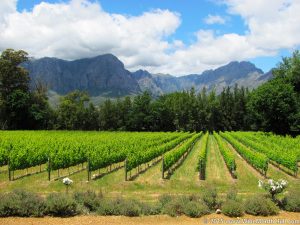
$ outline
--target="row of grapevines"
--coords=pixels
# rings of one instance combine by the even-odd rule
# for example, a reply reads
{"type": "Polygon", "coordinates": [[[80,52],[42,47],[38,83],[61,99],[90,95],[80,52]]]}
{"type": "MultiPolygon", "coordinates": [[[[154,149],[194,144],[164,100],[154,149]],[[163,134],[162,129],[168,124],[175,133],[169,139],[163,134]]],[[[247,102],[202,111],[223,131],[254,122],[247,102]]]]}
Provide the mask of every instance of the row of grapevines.
{"type": "Polygon", "coordinates": [[[127,159],[126,170],[127,171],[129,171],[144,163],[146,163],[150,161],[168,151],[174,148],[180,143],[188,138],[192,136],[192,134],[186,133],[185,133],[173,140],[163,144],[163,143],[159,145],[153,146],[150,148],[144,150],[146,151],[141,151],[131,152],[127,159]]]}
{"type": "Polygon", "coordinates": [[[229,143],[233,145],[233,146],[245,160],[255,168],[261,172],[261,173],[265,174],[267,173],[268,165],[268,160],[267,156],[261,153],[253,151],[248,147],[244,145],[230,135],[230,133],[226,132],[225,133],[221,132],[220,135],[228,141],[229,143]]]}
{"type": "Polygon", "coordinates": [[[124,161],[128,157],[129,159],[126,168],[128,171],[135,167],[136,163],[135,159],[139,159],[140,158],[135,156],[141,156],[143,152],[148,152],[147,149],[152,149],[163,144],[171,141],[182,135],[181,133],[127,133],[126,135],[117,140],[111,135],[111,138],[107,138],[107,142],[101,145],[94,147],[93,151],[89,151],[89,157],[88,155],[90,170],[94,170],[105,167],[114,163],[118,163],[124,161]]]}
{"type": "Polygon", "coordinates": [[[270,142],[264,138],[256,138],[251,135],[250,135],[245,132],[232,132],[231,135],[242,143],[250,147],[254,150],[260,152],[264,154],[271,160],[277,163],[282,165],[287,168],[295,172],[297,172],[298,168],[297,164],[298,160],[296,154],[292,154],[288,151],[286,152],[281,148],[277,145],[270,142]]]}
{"type": "Polygon", "coordinates": [[[231,149],[229,148],[219,135],[215,132],[213,134],[218,144],[219,149],[222,155],[224,160],[227,167],[231,173],[232,174],[234,174],[234,172],[236,169],[235,156],[231,149]]]}
{"type": "Polygon", "coordinates": [[[7,165],[9,156],[9,152],[11,148],[11,144],[10,143],[7,139],[8,138],[4,137],[4,133],[2,132],[0,132],[0,166],[2,166],[7,165]]]}
{"type": "Polygon", "coordinates": [[[64,139],[57,142],[51,146],[52,148],[49,155],[50,159],[50,170],[54,170],[67,168],[73,166],[83,163],[87,161],[86,153],[86,149],[84,144],[80,142],[73,140],[73,141],[64,139]]]}
{"type": "Polygon", "coordinates": [[[43,135],[37,132],[30,132],[25,135],[25,132],[15,131],[17,132],[6,133],[1,133],[4,143],[4,150],[7,158],[1,164],[5,164],[9,163],[9,170],[18,170],[27,168],[32,167],[46,163],[47,161],[48,148],[46,143],[44,141],[43,135]]]}
{"type": "Polygon", "coordinates": [[[109,165],[117,161],[124,160],[130,149],[142,149],[161,144],[180,136],[180,133],[142,133],[134,132],[130,133],[126,132],[79,132],[57,131],[20,131],[10,132],[0,132],[0,165],[5,165],[9,160],[10,170],[14,170],[23,169],[46,163],[50,157],[50,170],[70,167],[87,161],[88,156],[94,163],[94,167],[104,166],[109,165]]]}
{"type": "Polygon", "coordinates": [[[288,136],[283,136],[275,135],[271,133],[257,132],[244,132],[245,135],[249,136],[253,139],[257,139],[255,140],[260,141],[264,144],[270,145],[273,147],[282,149],[279,151],[287,154],[291,154],[296,156],[298,161],[300,161],[300,138],[295,138],[288,136]]]}
{"type": "Polygon", "coordinates": [[[202,141],[200,150],[199,155],[198,168],[200,172],[200,178],[204,180],[205,178],[206,163],[207,155],[207,149],[209,133],[207,132],[204,136],[202,141]]]}
{"type": "Polygon", "coordinates": [[[202,133],[203,132],[199,132],[201,133],[195,134],[189,139],[180,146],[177,148],[171,151],[167,152],[164,156],[163,164],[163,168],[164,170],[168,170],[170,168],[181,158],[184,153],[191,149],[196,140],[201,137],[202,133]]]}

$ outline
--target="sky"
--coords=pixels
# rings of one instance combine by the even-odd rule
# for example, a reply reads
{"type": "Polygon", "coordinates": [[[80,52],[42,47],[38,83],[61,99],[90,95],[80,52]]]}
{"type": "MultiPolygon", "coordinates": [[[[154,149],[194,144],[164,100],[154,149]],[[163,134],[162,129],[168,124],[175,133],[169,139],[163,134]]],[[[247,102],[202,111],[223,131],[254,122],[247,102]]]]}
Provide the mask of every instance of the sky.
{"type": "Polygon", "coordinates": [[[133,71],[140,69],[144,69],[154,73],[163,73],[175,75],[199,74],[205,70],[214,69],[233,61],[250,61],[266,72],[275,66],[281,61],[282,57],[289,56],[300,46],[300,0],[294,0],[0,0],[0,52],[7,48],[22,49],[28,52],[30,56],[37,58],[46,57],[55,57],[67,60],[71,60],[111,53],[117,56],[124,64],[128,70],[133,71]]]}

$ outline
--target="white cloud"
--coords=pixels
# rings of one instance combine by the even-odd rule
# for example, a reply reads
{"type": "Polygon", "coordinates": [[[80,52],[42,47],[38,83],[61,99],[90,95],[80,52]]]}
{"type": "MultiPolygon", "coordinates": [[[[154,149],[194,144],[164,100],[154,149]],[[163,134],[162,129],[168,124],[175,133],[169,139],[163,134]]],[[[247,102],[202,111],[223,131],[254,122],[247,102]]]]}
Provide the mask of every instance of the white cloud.
{"type": "Polygon", "coordinates": [[[0,29],[2,28],[3,30],[4,21],[6,17],[10,14],[15,12],[16,10],[16,4],[17,0],[1,0],[0,7],[0,29]]]}
{"type": "MultiPolygon", "coordinates": [[[[75,59],[94,56],[106,53],[112,53],[121,59],[129,70],[146,69],[155,73],[185,74],[192,73],[199,73],[206,69],[215,68],[234,60],[247,60],[259,56],[275,55],[280,49],[292,49],[300,46],[300,0],[275,0],[271,2],[267,0],[219,0],[228,7],[228,13],[241,16],[247,28],[244,35],[233,33],[217,35],[215,31],[199,29],[195,34],[195,40],[192,44],[188,45],[181,40],[172,40],[172,36],[176,31],[181,22],[179,13],[159,9],[146,12],[138,16],[132,16],[117,14],[111,14],[103,10],[99,2],[91,2],[87,0],[72,0],[66,3],[41,3],[37,5],[30,11],[16,12],[16,0],[0,0],[0,51],[6,48],[24,49],[36,57],[51,56],[66,59],[75,59]]],[[[216,22],[222,23],[223,21],[215,15],[208,15],[207,19],[211,18],[211,23],[216,22]]]]}
{"type": "Polygon", "coordinates": [[[210,25],[215,24],[225,24],[226,21],[225,18],[222,17],[218,15],[213,15],[209,14],[204,20],[205,23],[210,25]]]}
{"type": "Polygon", "coordinates": [[[300,2],[299,0],[272,0],[272,2],[265,0],[258,1],[248,0],[225,0],[225,4],[228,5],[230,13],[240,15],[244,20],[249,30],[247,37],[250,44],[259,48],[274,51],[284,48],[296,48],[300,43],[300,2]]]}
{"type": "MultiPolygon", "coordinates": [[[[27,51],[32,55],[36,57],[51,56],[67,59],[74,59],[93,56],[106,53],[112,53],[118,56],[125,64],[129,68],[136,66],[156,66],[160,63],[165,63],[165,53],[171,45],[164,39],[174,33],[180,23],[180,16],[176,13],[165,10],[155,10],[146,12],[139,16],[126,16],[118,14],[110,14],[102,10],[100,3],[84,0],[73,0],[67,3],[59,3],[55,4],[45,3],[41,3],[35,6],[32,11],[26,12],[12,12],[3,18],[2,27],[0,31],[0,50],[11,47],[17,49],[23,49],[27,51]]],[[[6,5],[1,2],[1,8],[6,5]]]]}

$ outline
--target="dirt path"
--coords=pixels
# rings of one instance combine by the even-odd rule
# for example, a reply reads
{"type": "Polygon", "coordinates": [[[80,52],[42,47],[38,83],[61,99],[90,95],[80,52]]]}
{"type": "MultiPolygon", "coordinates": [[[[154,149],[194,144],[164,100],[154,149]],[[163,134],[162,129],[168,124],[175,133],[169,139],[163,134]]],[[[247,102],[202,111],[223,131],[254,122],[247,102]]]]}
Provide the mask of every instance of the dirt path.
{"type": "Polygon", "coordinates": [[[225,164],[221,154],[217,146],[217,144],[213,136],[211,134],[209,137],[207,157],[206,178],[207,182],[214,183],[218,185],[227,184],[227,185],[234,182],[225,164]]]}
{"type": "Polygon", "coordinates": [[[175,218],[163,215],[159,216],[150,216],[131,218],[130,217],[116,216],[103,217],[101,216],[80,216],[68,218],[55,218],[51,217],[39,218],[17,218],[13,217],[9,218],[0,218],[0,225],[120,225],[118,224],[127,225],[153,225],[151,224],[160,225],[189,225],[212,224],[248,224],[246,222],[254,224],[254,220],[258,221],[256,224],[279,224],[278,220],[279,218],[282,224],[300,224],[300,213],[293,213],[281,212],[279,215],[270,217],[256,217],[248,215],[242,217],[238,219],[234,218],[230,218],[223,215],[218,215],[214,214],[199,218],[194,219],[183,216],[175,218]],[[244,223],[238,221],[244,219],[244,222],[244,223]],[[263,220],[267,221],[265,223],[261,221],[263,220]]]}

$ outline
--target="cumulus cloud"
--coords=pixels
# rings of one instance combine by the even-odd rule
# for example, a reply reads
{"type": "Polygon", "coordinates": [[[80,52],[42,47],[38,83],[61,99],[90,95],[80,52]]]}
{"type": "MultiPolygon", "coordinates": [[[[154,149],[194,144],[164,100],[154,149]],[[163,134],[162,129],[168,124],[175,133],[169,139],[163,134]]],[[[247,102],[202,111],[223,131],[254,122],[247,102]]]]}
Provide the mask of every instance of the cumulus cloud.
{"type": "Polygon", "coordinates": [[[262,1],[242,0],[225,0],[225,4],[228,5],[230,13],[240,15],[244,20],[249,30],[247,37],[250,44],[262,49],[271,50],[276,50],[284,48],[296,48],[300,43],[300,4],[300,0],[274,0],[271,2],[266,0],[262,1]]]}
{"type": "Polygon", "coordinates": [[[225,24],[226,21],[225,18],[222,17],[218,15],[213,15],[209,14],[204,20],[205,23],[210,25],[215,24],[225,24]]]}
{"type": "MultiPolygon", "coordinates": [[[[67,59],[75,59],[94,56],[106,53],[112,53],[121,59],[128,70],[146,69],[154,73],[168,73],[176,75],[194,73],[199,73],[206,69],[216,68],[233,60],[245,60],[260,56],[276,55],[280,49],[292,49],[298,47],[300,43],[300,0],[275,0],[271,2],[267,0],[256,1],[250,0],[219,0],[228,7],[228,14],[241,16],[247,28],[244,34],[229,33],[217,35],[215,31],[199,29],[195,34],[195,41],[189,45],[180,40],[174,40],[172,36],[180,25],[181,19],[178,13],[167,10],[158,9],[146,12],[136,16],[109,13],[103,10],[99,2],[84,0],[74,0],[52,4],[43,2],[37,5],[30,11],[17,12],[16,7],[16,0],[0,0],[0,51],[7,48],[23,49],[27,51],[33,56],[38,57],[49,56],[67,59]]],[[[208,15],[206,23],[223,23],[224,21],[216,15],[208,15]]]]}
{"type": "MultiPolygon", "coordinates": [[[[118,14],[110,14],[104,11],[99,3],[85,0],[73,0],[67,3],[60,3],[52,4],[43,2],[35,6],[32,11],[19,12],[13,11],[2,17],[2,24],[0,32],[0,50],[10,47],[25,50],[35,57],[52,56],[67,59],[75,59],[83,57],[89,57],[107,53],[111,53],[115,54],[122,59],[128,68],[136,66],[156,66],[160,63],[165,63],[165,53],[171,45],[165,39],[174,32],[180,24],[180,17],[177,13],[159,9],[143,13],[141,16],[126,16],[118,14]]],[[[11,5],[3,3],[1,0],[1,9],[6,9],[11,5]]]]}

